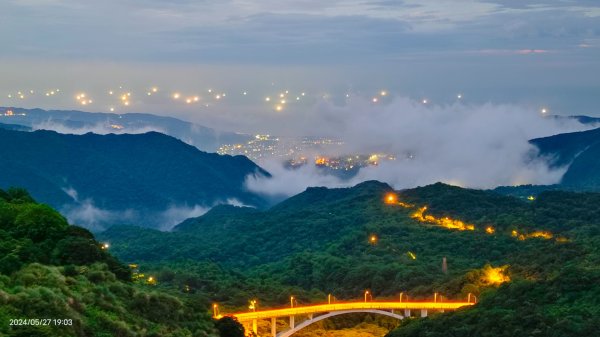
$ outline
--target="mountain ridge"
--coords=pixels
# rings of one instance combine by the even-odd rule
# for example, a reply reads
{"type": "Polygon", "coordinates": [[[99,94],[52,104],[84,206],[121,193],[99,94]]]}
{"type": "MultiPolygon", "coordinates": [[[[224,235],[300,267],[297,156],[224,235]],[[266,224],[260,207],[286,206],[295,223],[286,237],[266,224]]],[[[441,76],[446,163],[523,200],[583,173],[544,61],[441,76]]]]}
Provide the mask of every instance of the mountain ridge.
{"type": "Polygon", "coordinates": [[[65,135],[52,131],[40,130],[32,132],[21,132],[0,129],[0,142],[11,145],[0,148],[0,157],[4,158],[3,169],[0,173],[0,187],[18,186],[28,188],[34,197],[53,206],[64,209],[63,204],[79,204],[85,206],[91,202],[94,210],[101,214],[102,210],[117,211],[127,214],[128,210],[140,212],[166,210],[175,205],[209,207],[216,203],[235,199],[245,204],[262,207],[267,204],[262,198],[245,190],[243,185],[247,175],[271,175],[244,156],[225,156],[204,152],[173,137],[154,132],[142,134],[100,135],[89,133],[82,135],[65,135]]]}

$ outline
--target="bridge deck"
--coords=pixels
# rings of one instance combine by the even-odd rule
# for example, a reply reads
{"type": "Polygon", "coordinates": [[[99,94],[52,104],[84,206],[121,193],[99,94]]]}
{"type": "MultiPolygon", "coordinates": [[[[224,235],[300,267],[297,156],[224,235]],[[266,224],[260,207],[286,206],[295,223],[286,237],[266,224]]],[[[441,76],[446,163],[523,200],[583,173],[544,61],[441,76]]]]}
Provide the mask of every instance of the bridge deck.
{"type": "Polygon", "coordinates": [[[264,319],[278,317],[328,312],[344,310],[369,309],[389,310],[393,309],[398,310],[408,309],[413,310],[425,309],[430,310],[454,310],[464,306],[472,305],[475,303],[463,302],[418,302],[414,301],[400,302],[348,302],[328,304],[301,306],[292,308],[288,308],[264,310],[253,312],[248,312],[229,314],[229,316],[234,316],[241,322],[251,321],[255,319],[264,319]]]}

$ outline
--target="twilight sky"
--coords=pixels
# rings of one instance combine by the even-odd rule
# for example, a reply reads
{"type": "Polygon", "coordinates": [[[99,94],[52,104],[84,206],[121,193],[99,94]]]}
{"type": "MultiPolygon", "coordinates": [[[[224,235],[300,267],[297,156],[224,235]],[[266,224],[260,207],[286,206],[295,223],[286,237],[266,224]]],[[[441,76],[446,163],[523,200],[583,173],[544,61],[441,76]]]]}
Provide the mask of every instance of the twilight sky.
{"type": "Polygon", "coordinates": [[[593,0],[378,0],[303,0],[297,1],[207,0],[5,0],[0,3],[0,43],[0,105],[51,108],[75,108],[91,111],[148,112],[176,116],[211,126],[250,132],[273,127],[269,122],[275,116],[301,112],[326,100],[343,105],[347,95],[370,100],[384,89],[390,101],[397,97],[409,97],[417,101],[427,100],[433,104],[453,104],[460,92],[468,103],[507,103],[537,109],[545,107],[554,113],[600,115],[600,2],[593,0]],[[127,106],[107,93],[113,89],[116,96],[126,92],[134,93],[127,106]],[[84,92],[94,100],[84,107],[74,97],[84,92]],[[288,91],[282,112],[276,109],[280,93],[288,91]],[[184,99],[197,97],[199,104],[186,104],[184,99]],[[59,87],[61,92],[51,96],[43,95],[59,87]],[[150,96],[146,94],[155,86],[159,89],[150,96]],[[173,93],[180,93],[181,99],[173,99],[173,93]],[[292,104],[303,91],[306,95],[292,104]]]}

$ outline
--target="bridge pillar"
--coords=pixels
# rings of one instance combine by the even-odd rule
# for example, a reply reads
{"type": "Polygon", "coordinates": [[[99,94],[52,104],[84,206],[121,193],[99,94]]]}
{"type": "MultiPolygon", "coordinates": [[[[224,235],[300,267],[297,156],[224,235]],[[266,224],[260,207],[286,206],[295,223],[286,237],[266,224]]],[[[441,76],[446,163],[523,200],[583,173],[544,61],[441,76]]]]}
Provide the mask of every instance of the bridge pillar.
{"type": "Polygon", "coordinates": [[[257,319],[253,319],[252,324],[252,330],[256,336],[257,334],[257,319]]]}
{"type": "Polygon", "coordinates": [[[294,317],[293,315],[289,317],[289,323],[290,329],[294,329],[295,325],[294,317]]]}
{"type": "Polygon", "coordinates": [[[421,309],[421,317],[427,317],[428,313],[427,309],[421,309]]]}
{"type": "Polygon", "coordinates": [[[405,309],[404,312],[404,317],[410,317],[411,315],[411,310],[409,309],[405,309]]]}
{"type": "Polygon", "coordinates": [[[276,337],[276,319],[277,318],[273,317],[271,319],[271,333],[272,337],[276,337]]]}

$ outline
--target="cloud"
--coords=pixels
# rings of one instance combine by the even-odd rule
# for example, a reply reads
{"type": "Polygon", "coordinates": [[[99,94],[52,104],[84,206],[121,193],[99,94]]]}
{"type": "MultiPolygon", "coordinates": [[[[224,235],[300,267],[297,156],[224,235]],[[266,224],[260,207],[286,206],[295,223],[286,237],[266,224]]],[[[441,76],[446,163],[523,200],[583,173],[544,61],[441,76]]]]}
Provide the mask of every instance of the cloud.
{"type": "Polygon", "coordinates": [[[367,154],[377,152],[391,153],[397,156],[397,161],[382,162],[380,166],[361,169],[355,177],[346,182],[331,176],[325,176],[312,165],[289,171],[282,168],[279,163],[262,163],[273,175],[272,179],[248,177],[245,183],[248,189],[255,192],[274,195],[291,195],[299,192],[310,186],[323,186],[336,187],[353,185],[361,181],[374,179],[390,183],[397,189],[414,187],[440,181],[461,186],[479,188],[490,188],[501,185],[528,184],[551,184],[559,181],[566,168],[551,170],[544,159],[537,158],[536,149],[527,142],[533,138],[590,128],[572,120],[560,120],[543,116],[535,109],[514,105],[479,104],[475,105],[456,103],[448,105],[427,105],[405,98],[397,98],[387,105],[379,105],[358,99],[343,107],[322,103],[293,123],[295,129],[302,133],[310,128],[314,132],[346,140],[345,150],[347,154],[367,154]]]}
{"type": "Polygon", "coordinates": [[[166,210],[157,214],[157,221],[159,224],[159,229],[164,231],[168,231],[184,220],[189,218],[196,217],[200,216],[206,213],[211,207],[207,207],[198,205],[190,206],[185,205],[183,206],[171,206],[166,210]]]}
{"type": "Polygon", "coordinates": [[[60,209],[61,213],[66,217],[69,223],[87,228],[93,231],[101,231],[105,229],[108,224],[131,224],[136,222],[141,216],[138,212],[131,210],[114,211],[102,209],[95,206],[92,200],[88,199],[78,203],[65,205],[60,209]]]}
{"type": "Polygon", "coordinates": [[[33,130],[49,130],[64,134],[69,134],[82,135],[91,132],[97,134],[104,135],[112,133],[115,134],[141,134],[153,131],[164,133],[166,132],[162,129],[154,126],[132,127],[128,127],[124,128],[123,126],[108,121],[94,124],[90,123],[86,123],[79,126],[70,126],[65,121],[55,121],[50,119],[43,122],[37,123],[31,126],[33,130]]]}
{"type": "Polygon", "coordinates": [[[251,207],[234,198],[230,198],[226,200],[218,202],[212,205],[171,205],[163,210],[134,209],[118,210],[104,209],[96,206],[92,199],[79,200],[78,194],[75,188],[69,186],[62,189],[73,198],[74,203],[66,204],[60,208],[61,213],[68,219],[69,223],[87,228],[96,232],[100,232],[113,225],[127,224],[136,225],[158,229],[164,231],[169,231],[174,227],[183,221],[189,218],[198,217],[204,214],[213,207],[220,204],[227,204],[242,207],[251,207]]]}

